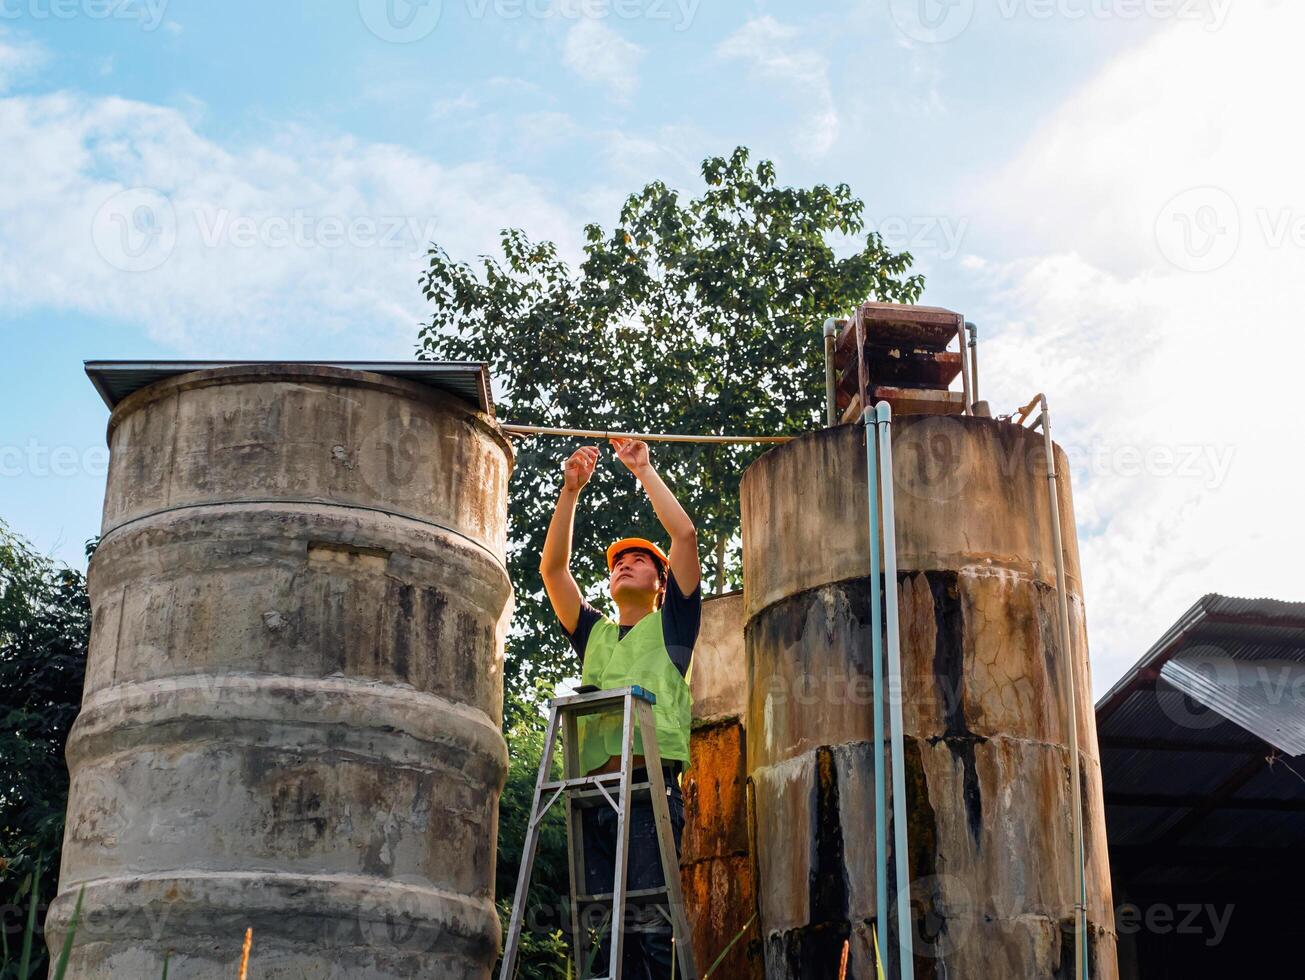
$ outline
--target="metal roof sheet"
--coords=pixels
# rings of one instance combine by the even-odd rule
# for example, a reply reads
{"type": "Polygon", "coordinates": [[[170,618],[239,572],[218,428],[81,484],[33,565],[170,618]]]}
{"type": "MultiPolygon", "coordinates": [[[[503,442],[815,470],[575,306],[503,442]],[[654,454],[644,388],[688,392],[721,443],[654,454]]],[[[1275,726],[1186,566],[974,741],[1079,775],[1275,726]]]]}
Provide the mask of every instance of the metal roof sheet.
{"type": "Polygon", "coordinates": [[[85,362],[86,373],[110,409],[130,394],[155,382],[184,373],[226,367],[261,364],[317,365],[355,371],[364,371],[413,381],[461,397],[492,417],[494,410],[487,365],[479,362],[279,360],[275,361],[231,360],[94,360],[85,362]]]}
{"type": "Polygon", "coordinates": [[[1298,702],[1305,693],[1305,603],[1206,595],[1192,606],[1096,705],[1110,848],[1130,852],[1130,881],[1140,874],[1149,882],[1215,880],[1238,874],[1236,863],[1248,848],[1305,846],[1305,755],[1305,728],[1305,707],[1298,702]],[[1201,850],[1200,862],[1187,863],[1193,849],[1201,850]],[[1142,866],[1136,865],[1137,854],[1154,855],[1142,866]]]}
{"type": "Polygon", "coordinates": [[[1301,702],[1305,687],[1305,664],[1290,659],[1217,656],[1198,647],[1175,654],[1161,668],[1161,677],[1183,693],[1241,726],[1271,745],[1292,756],[1305,754],[1305,706],[1301,702]]]}

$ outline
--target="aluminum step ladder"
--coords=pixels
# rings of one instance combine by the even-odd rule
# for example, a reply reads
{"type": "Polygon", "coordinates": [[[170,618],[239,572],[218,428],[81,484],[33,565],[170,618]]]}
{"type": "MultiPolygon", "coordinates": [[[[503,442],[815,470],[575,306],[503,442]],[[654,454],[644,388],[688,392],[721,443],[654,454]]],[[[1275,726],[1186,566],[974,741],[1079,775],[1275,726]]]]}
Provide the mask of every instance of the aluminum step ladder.
{"type": "Polygon", "coordinates": [[[587,690],[550,700],[550,714],[499,977],[512,980],[520,943],[527,896],[543,818],[560,796],[566,799],[571,936],[577,980],[584,980],[591,945],[588,927],[581,929],[581,908],[610,901],[610,960],[606,976],[592,980],[621,980],[625,913],[628,904],[656,904],[672,928],[677,980],[698,980],[680,882],[678,857],[673,837],[652,708],[656,695],[638,686],[597,691],[587,690]],[[611,893],[585,894],[584,844],[582,814],[586,807],[611,805],[618,814],[615,871],[611,893]],[[665,884],[662,888],[633,890],[627,887],[631,803],[645,793],[651,798],[665,884]],[[578,731],[580,716],[615,711],[623,712],[621,769],[617,772],[591,776],[581,774],[578,731]],[[631,783],[635,726],[641,737],[648,782],[631,783]],[[549,779],[560,732],[563,745],[563,770],[561,780],[549,779]]]}

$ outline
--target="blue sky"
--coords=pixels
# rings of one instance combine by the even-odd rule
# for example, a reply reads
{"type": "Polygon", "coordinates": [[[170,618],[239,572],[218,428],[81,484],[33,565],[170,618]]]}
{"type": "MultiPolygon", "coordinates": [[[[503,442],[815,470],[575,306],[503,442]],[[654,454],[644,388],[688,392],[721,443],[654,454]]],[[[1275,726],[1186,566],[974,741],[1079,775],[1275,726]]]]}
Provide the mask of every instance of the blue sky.
{"type": "Polygon", "coordinates": [[[360,0],[202,3],[197,0],[0,0],[0,328],[7,369],[0,393],[0,517],[41,547],[74,564],[99,521],[106,411],[80,370],[83,358],[137,356],[407,358],[424,310],[414,283],[425,243],[433,237],[460,258],[494,248],[498,229],[512,224],[575,255],[584,222],[610,223],[623,196],[655,177],[693,192],[701,159],[742,145],[775,162],[784,183],[846,182],[865,200],[867,217],[929,277],[924,301],[961,310],[982,327],[985,395],[1003,411],[1046,389],[1072,457],[1097,690],[1107,685],[1204,591],[1303,599],[1293,555],[1305,542],[1290,490],[1302,467],[1283,447],[1300,441],[1291,357],[1300,354],[1305,193],[1297,175],[1303,140],[1290,124],[1303,81],[1293,45],[1305,26],[1299,4],[1258,0],[863,0],[821,4],[643,0],[360,0]],[[141,209],[159,223],[134,240],[141,209]]]}

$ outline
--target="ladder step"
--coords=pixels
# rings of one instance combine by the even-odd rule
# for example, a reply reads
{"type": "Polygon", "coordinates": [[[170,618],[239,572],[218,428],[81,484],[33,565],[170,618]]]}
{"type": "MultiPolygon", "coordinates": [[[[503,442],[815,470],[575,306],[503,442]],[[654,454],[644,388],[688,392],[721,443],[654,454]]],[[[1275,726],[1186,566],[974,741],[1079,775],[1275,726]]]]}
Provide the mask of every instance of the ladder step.
{"type": "MultiPolygon", "coordinates": [[[[667,897],[669,891],[664,887],[648,889],[636,889],[626,890],[626,903],[654,903],[667,897]]],[[[578,903],[588,904],[601,902],[610,904],[614,897],[614,893],[596,893],[598,894],[577,895],[576,899],[578,903]]]]}
{"type": "MultiPolygon", "coordinates": [[[[587,808],[601,805],[610,806],[608,800],[598,788],[589,790],[571,790],[568,795],[574,805],[580,808],[587,808]]],[[[636,794],[649,792],[651,787],[647,782],[631,784],[632,797],[636,794]]]]}
{"type": "Polygon", "coordinates": [[[620,772],[592,776],[576,777],[559,780],[551,780],[542,784],[541,792],[550,792],[560,789],[595,787],[601,784],[606,784],[614,788],[618,787],[621,776],[620,772]]]}
{"type": "MultiPolygon", "coordinates": [[[[605,786],[609,792],[619,791],[620,773],[597,776],[581,777],[545,782],[541,788],[542,792],[550,793],[564,788],[574,798],[581,795],[602,795],[599,786],[605,786]]],[[[650,786],[650,782],[642,781],[631,784],[631,791],[647,790],[650,786]]]]}

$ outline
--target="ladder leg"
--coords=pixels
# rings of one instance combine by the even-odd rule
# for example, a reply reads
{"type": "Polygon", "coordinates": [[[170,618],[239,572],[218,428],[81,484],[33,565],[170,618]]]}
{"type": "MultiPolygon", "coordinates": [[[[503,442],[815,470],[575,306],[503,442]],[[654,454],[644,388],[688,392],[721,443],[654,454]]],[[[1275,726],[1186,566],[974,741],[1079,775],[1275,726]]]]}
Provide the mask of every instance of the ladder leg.
{"type": "MultiPolygon", "coordinates": [[[[583,809],[575,805],[568,791],[566,795],[568,858],[570,885],[570,922],[576,978],[585,979],[589,947],[587,927],[582,930],[578,895],[587,892],[584,848],[583,809]]],[[[563,710],[563,780],[583,775],[580,771],[577,718],[573,712],[563,710]]]]}
{"type": "Polygon", "coordinates": [[[639,701],[637,705],[639,725],[650,786],[650,800],[656,826],[659,850],[674,938],[675,954],[681,980],[697,980],[698,976],[693,951],[692,938],[682,894],[678,852],[676,848],[667,801],[667,793],[655,731],[655,721],[651,707],[646,701],[639,701]]]}
{"type": "Polygon", "coordinates": [[[623,710],[623,736],[617,831],[613,893],[609,972],[607,980],[621,980],[624,949],[630,825],[631,795],[631,765],[633,741],[633,715],[632,711],[633,695],[627,694],[624,699],[623,710]]]}
{"type": "Polygon", "coordinates": [[[512,916],[503,952],[499,980],[512,980],[520,941],[527,895],[539,838],[540,807],[543,785],[548,780],[558,732],[558,710],[554,707],[551,711],[526,835],[514,898],[512,916]]]}

